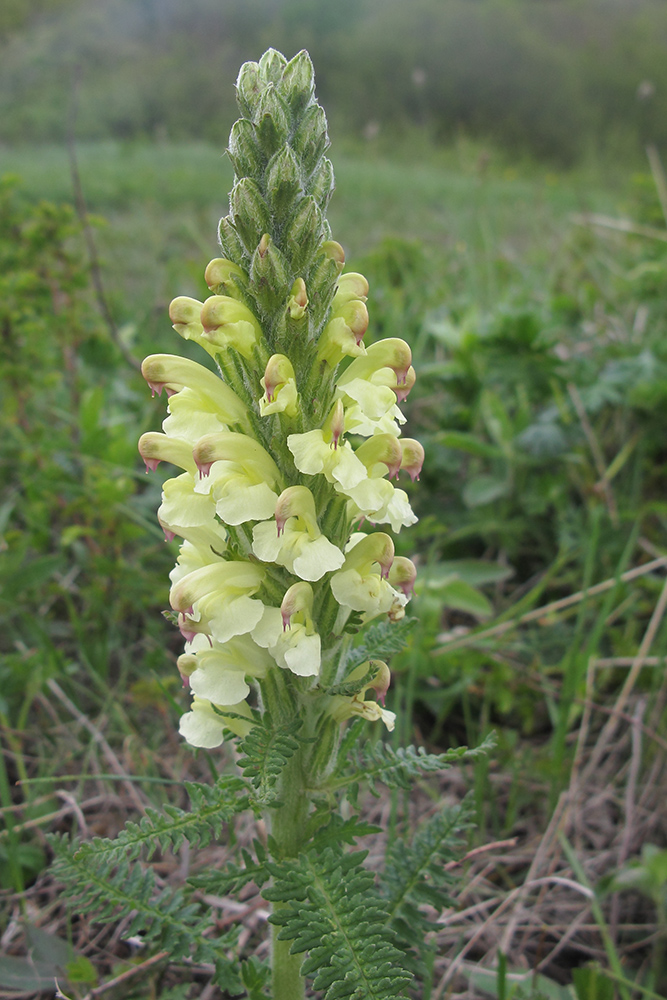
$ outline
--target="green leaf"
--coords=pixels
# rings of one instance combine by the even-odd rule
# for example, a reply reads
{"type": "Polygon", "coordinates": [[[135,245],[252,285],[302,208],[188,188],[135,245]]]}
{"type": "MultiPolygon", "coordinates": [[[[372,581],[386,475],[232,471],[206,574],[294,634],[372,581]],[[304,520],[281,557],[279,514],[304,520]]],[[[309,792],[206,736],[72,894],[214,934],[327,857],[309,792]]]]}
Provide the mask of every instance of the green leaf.
{"type": "Polygon", "coordinates": [[[301,968],[302,975],[311,978],[314,989],[323,991],[326,1000],[406,1000],[404,990],[411,978],[403,969],[403,957],[393,943],[393,936],[388,928],[389,915],[375,887],[374,874],[362,866],[367,852],[344,853],[340,847],[331,846],[302,855],[297,859],[269,865],[274,882],[262,893],[267,900],[284,904],[276,908],[269,921],[281,927],[279,939],[293,941],[291,953],[309,952],[301,968]]]}
{"type": "Polygon", "coordinates": [[[0,956],[0,987],[12,990],[17,990],[22,993],[31,992],[40,992],[53,988],[54,979],[58,970],[51,962],[39,962],[24,958],[9,956],[0,956]]]}
{"type": "Polygon", "coordinates": [[[594,965],[573,969],[572,974],[577,1000],[614,1000],[615,994],[614,983],[607,977],[599,966],[594,965]]]}
{"type": "Polygon", "coordinates": [[[437,590],[445,607],[453,608],[481,618],[490,617],[493,613],[493,609],[487,598],[479,591],[463,580],[452,577],[449,581],[443,582],[437,590]]]}
{"type": "Polygon", "coordinates": [[[461,580],[474,587],[501,582],[514,575],[514,569],[510,566],[504,566],[497,563],[479,559],[461,559],[444,561],[419,570],[419,580],[422,587],[436,588],[454,573],[461,580]]]}
{"type": "Polygon", "coordinates": [[[450,448],[463,451],[479,457],[495,459],[503,456],[502,448],[485,441],[470,433],[453,431],[445,431],[433,435],[432,441],[450,448]]]}
{"type": "Polygon", "coordinates": [[[507,495],[510,491],[510,486],[506,479],[487,475],[480,475],[469,480],[463,490],[463,499],[466,505],[471,508],[484,505],[507,495]]]}

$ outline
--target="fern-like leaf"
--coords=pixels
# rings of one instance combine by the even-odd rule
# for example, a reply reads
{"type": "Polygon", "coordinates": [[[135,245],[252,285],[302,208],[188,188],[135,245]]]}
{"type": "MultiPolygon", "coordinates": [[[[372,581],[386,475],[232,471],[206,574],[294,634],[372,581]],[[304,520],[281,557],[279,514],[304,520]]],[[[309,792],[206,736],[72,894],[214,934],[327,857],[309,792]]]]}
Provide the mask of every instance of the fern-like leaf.
{"type": "Polygon", "coordinates": [[[348,654],[345,666],[345,676],[349,675],[356,667],[368,660],[377,659],[383,660],[405,648],[411,634],[419,619],[406,617],[397,622],[382,621],[373,625],[365,632],[363,644],[353,647],[348,654]]]}
{"type": "Polygon", "coordinates": [[[476,748],[461,747],[448,750],[440,754],[428,754],[424,749],[411,746],[394,750],[389,744],[381,742],[373,744],[366,743],[363,747],[354,750],[351,755],[353,771],[343,772],[341,778],[336,779],[335,785],[352,784],[364,781],[368,782],[372,793],[377,794],[376,782],[382,782],[386,787],[410,790],[414,780],[426,774],[439,772],[447,769],[454,764],[474,759],[489,752],[495,744],[495,736],[491,734],[476,748]]]}
{"type": "Polygon", "coordinates": [[[465,832],[473,826],[471,805],[465,801],[459,805],[444,807],[420,825],[412,838],[398,838],[387,853],[385,868],[380,880],[380,890],[386,900],[389,924],[399,938],[408,948],[414,947],[419,954],[427,933],[436,927],[420,907],[424,904],[438,912],[446,905],[455,905],[449,893],[459,877],[451,873],[446,864],[460,858],[463,847],[465,832]]]}
{"type": "Polygon", "coordinates": [[[118,857],[108,852],[99,853],[85,849],[93,845],[81,844],[75,852],[67,838],[50,837],[55,856],[53,870],[56,878],[64,884],[66,893],[77,901],[77,911],[99,922],[109,922],[120,917],[131,917],[124,933],[128,937],[141,934],[145,942],[169,953],[172,960],[191,958],[194,962],[213,963],[216,968],[216,982],[231,992],[242,992],[237,963],[228,959],[227,952],[236,946],[237,931],[233,930],[215,938],[206,936],[211,924],[209,909],[190,899],[182,889],[158,889],[152,868],[131,861],[124,855],[118,857]]]}
{"type": "Polygon", "coordinates": [[[248,850],[242,847],[241,852],[243,863],[242,867],[231,862],[223,869],[204,872],[191,877],[188,881],[190,885],[209,894],[221,896],[238,894],[247,884],[252,882],[260,888],[270,877],[266,864],[267,859],[266,848],[257,840],[253,841],[254,855],[248,850]]]}
{"type": "Polygon", "coordinates": [[[219,839],[224,824],[236,814],[249,808],[248,786],[239,778],[224,776],[213,785],[184,783],[193,807],[189,812],[171,805],[165,805],[161,812],[151,808],[147,809],[146,814],[138,823],[129,822],[114,840],[97,838],[83,844],[78,849],[85,858],[106,858],[108,864],[120,863],[122,859],[134,860],[144,853],[148,859],[159,849],[177,851],[186,840],[192,845],[206,846],[212,839],[219,839]]]}
{"type": "Polygon", "coordinates": [[[303,724],[303,719],[295,718],[287,722],[275,723],[267,711],[239,745],[242,756],[238,762],[243,774],[250,782],[255,790],[255,799],[258,805],[277,805],[277,786],[280,775],[283,769],[299,748],[300,742],[297,735],[303,724]]]}
{"type": "Polygon", "coordinates": [[[343,853],[341,849],[329,846],[322,850],[312,850],[298,859],[268,865],[274,880],[271,887],[262,891],[266,899],[280,904],[269,920],[282,927],[279,938],[293,941],[292,953],[309,952],[301,968],[303,975],[312,978],[314,990],[323,990],[325,1000],[406,1000],[404,991],[411,977],[403,971],[403,957],[393,943],[389,914],[375,886],[373,873],[365,869],[362,863],[368,852],[343,853]]]}

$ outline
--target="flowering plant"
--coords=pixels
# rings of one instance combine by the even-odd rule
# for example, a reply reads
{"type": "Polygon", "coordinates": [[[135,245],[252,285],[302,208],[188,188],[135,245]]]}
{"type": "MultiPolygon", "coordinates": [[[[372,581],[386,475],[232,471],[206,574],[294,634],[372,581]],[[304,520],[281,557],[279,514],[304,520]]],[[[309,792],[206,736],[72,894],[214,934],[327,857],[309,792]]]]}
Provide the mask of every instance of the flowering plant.
{"type": "MultiPolygon", "coordinates": [[[[383,706],[391,678],[385,658],[402,646],[411,621],[404,616],[417,573],[410,559],[395,556],[391,533],[417,521],[404,491],[391,480],[418,477],[425,457],[420,443],[403,435],[401,404],[416,380],[408,344],[394,337],[366,344],[368,283],[360,273],[344,272],[344,249],[332,239],[325,213],[334,185],[324,111],[315,101],[312,62],[304,50],[289,61],[271,49],[258,61],[242,66],[236,88],[243,117],[232,127],[228,151],[236,173],[228,214],[219,224],[221,255],[206,266],[207,300],[177,297],[168,310],[176,332],[206,352],[208,365],[165,353],[146,357],[141,370],[153,392],[166,391],[168,412],[162,431],[143,434],[138,446],[148,470],[165,461],[182,471],[165,482],[158,518],[168,539],[181,539],[178,560],[171,574],[170,614],[184,637],[178,668],[192,699],[178,729],[192,747],[214,748],[235,738],[243,778],[224,776],[212,787],[191,787],[192,812],[148,817],[116,840],[83,845],[61,865],[64,879],[94,869],[104,873],[106,895],[128,871],[125,860],[151,838],[162,846],[219,835],[221,824],[248,807],[265,818],[270,835],[241,865],[193,879],[191,889],[223,895],[253,880],[273,905],[272,992],[274,1000],[303,998],[305,976],[328,997],[402,997],[425,941],[428,920],[417,910],[424,891],[442,880],[441,862],[464,822],[457,810],[443,809],[389,858],[381,887],[363,866],[364,853],[344,850],[370,828],[353,814],[356,790],[363,779],[406,789],[418,774],[441,769],[466,750],[434,755],[359,744],[364,719],[394,729],[395,715],[383,706]]],[[[269,971],[250,961],[239,968],[229,957],[232,937],[210,938],[196,906],[169,903],[167,921],[145,879],[133,876],[141,898],[133,923],[178,954],[214,962],[218,985],[261,999],[269,971]]]]}

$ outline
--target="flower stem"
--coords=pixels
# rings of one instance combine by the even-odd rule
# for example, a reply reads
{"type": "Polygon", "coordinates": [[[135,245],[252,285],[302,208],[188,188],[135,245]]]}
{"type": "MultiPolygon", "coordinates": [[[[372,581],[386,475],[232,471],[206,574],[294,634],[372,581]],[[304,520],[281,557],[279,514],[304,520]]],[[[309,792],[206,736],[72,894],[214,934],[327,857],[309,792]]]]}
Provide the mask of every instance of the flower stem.
{"type": "MultiPolygon", "coordinates": [[[[282,857],[296,857],[300,851],[304,838],[308,809],[308,798],[304,788],[303,753],[300,749],[288,763],[283,772],[281,784],[281,805],[271,812],[271,832],[282,857]]],[[[273,1000],[303,1000],[305,993],[305,981],[299,972],[304,956],[290,954],[291,941],[279,940],[280,927],[274,925],[272,933],[272,972],[273,1000]]],[[[289,904],[276,901],[273,905],[274,912],[289,904]]]]}

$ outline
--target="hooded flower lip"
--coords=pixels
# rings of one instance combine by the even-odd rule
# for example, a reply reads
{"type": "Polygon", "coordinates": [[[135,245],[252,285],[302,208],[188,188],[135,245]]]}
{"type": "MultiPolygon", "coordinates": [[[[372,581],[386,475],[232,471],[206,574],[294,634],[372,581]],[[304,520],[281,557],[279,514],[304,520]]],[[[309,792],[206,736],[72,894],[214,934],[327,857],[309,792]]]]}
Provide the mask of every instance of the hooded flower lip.
{"type": "Polygon", "coordinates": [[[398,338],[386,338],[370,345],[366,348],[365,357],[356,357],[338,379],[337,384],[341,388],[356,378],[368,379],[381,368],[389,368],[395,372],[398,386],[406,383],[411,365],[411,351],[409,345],[404,341],[398,338]]]}
{"type": "Polygon", "coordinates": [[[188,472],[193,473],[197,470],[190,445],[185,441],[167,436],[158,432],[146,432],[140,438],[138,444],[138,450],[146,465],[146,471],[155,471],[161,461],[166,461],[188,472]]]}
{"type": "Polygon", "coordinates": [[[369,535],[360,534],[352,537],[342,569],[331,576],[331,589],[336,601],[343,607],[365,613],[367,620],[380,614],[391,612],[395,607],[407,603],[407,599],[396,591],[386,580],[394,557],[394,547],[391,538],[384,532],[375,532],[369,535]],[[372,568],[377,564],[380,568],[380,574],[372,568]]]}
{"type": "Polygon", "coordinates": [[[403,451],[398,439],[392,434],[377,434],[369,438],[357,448],[355,454],[367,468],[370,475],[375,475],[375,467],[379,465],[385,467],[386,471],[380,469],[378,473],[382,476],[389,474],[389,478],[397,478],[403,457],[403,451]]]}
{"type": "Polygon", "coordinates": [[[171,587],[170,602],[173,610],[188,617],[181,624],[181,630],[186,636],[188,631],[203,631],[222,644],[235,636],[249,633],[261,618],[263,611],[263,602],[252,598],[263,582],[265,569],[257,564],[243,561],[221,561],[217,564],[207,565],[186,575],[171,587]]]}
{"type": "Polygon", "coordinates": [[[220,461],[232,462],[238,464],[250,474],[275,485],[281,481],[281,474],[276,464],[267,451],[253,438],[247,435],[231,432],[220,432],[203,436],[197,443],[193,450],[194,461],[202,477],[208,476],[214,463],[220,461]]]}
{"type": "Polygon", "coordinates": [[[153,393],[160,394],[164,387],[169,395],[179,393],[186,388],[192,390],[199,396],[206,396],[219,410],[224,422],[231,425],[244,423],[247,419],[247,409],[245,405],[228,385],[213,372],[193,360],[165,354],[158,354],[146,357],[142,364],[142,373],[153,393]]]}
{"type": "Polygon", "coordinates": [[[414,586],[417,574],[417,569],[414,563],[408,557],[396,556],[393,562],[390,570],[388,579],[391,585],[396,588],[401,590],[408,598],[414,593],[414,586]]]}
{"type": "Polygon", "coordinates": [[[413,482],[419,479],[423,465],[425,456],[424,449],[420,442],[414,439],[402,438],[400,444],[402,455],[400,464],[400,468],[408,472],[413,482]]]}
{"type": "Polygon", "coordinates": [[[298,412],[298,396],[294,370],[289,358],[282,354],[274,354],[269,358],[264,375],[260,383],[265,392],[259,403],[261,417],[274,413],[285,412],[287,416],[296,416],[298,412]]]}
{"type": "Polygon", "coordinates": [[[325,361],[333,368],[346,356],[357,358],[367,353],[362,340],[368,326],[368,312],[364,302],[353,298],[337,306],[334,301],[334,312],[319,338],[317,356],[319,361],[325,361]]]}
{"type": "Polygon", "coordinates": [[[200,316],[200,321],[203,329],[202,338],[217,349],[234,349],[247,360],[251,359],[254,349],[262,338],[262,330],[256,318],[246,305],[227,295],[215,295],[208,298],[202,306],[200,316]]]}

